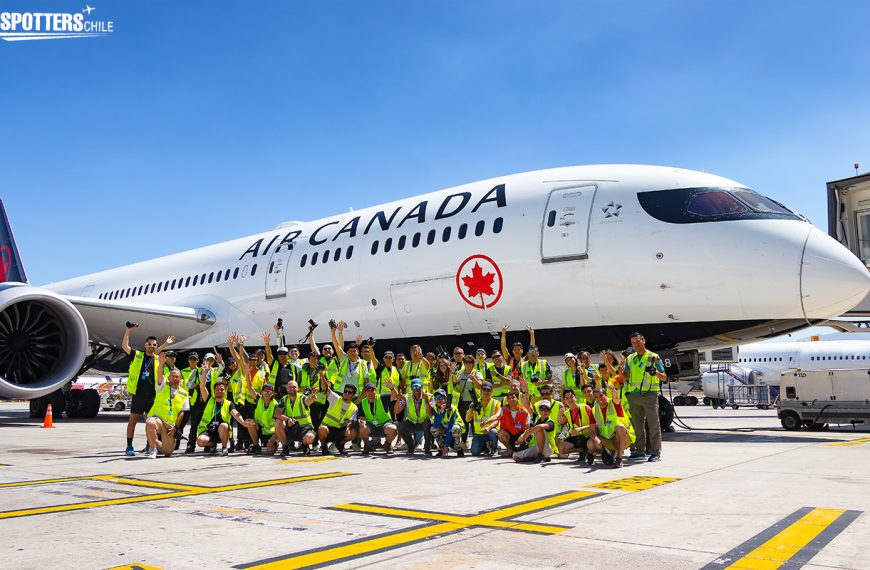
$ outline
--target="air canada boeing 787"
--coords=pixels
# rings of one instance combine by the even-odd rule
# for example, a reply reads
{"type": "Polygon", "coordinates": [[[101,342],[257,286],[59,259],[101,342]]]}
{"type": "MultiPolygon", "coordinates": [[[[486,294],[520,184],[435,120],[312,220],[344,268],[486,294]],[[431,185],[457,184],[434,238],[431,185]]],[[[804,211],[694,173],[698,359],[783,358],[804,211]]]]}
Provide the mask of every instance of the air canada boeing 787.
{"type": "MultiPolygon", "coordinates": [[[[87,367],[127,367],[118,348],[127,319],[141,323],[132,340],[136,346],[149,334],[177,336],[176,348],[206,350],[224,343],[231,330],[255,339],[281,318],[292,336],[304,336],[309,318],[321,323],[333,318],[347,321],[350,333],[376,337],[379,349],[405,349],[414,342],[430,350],[439,345],[494,346],[504,323],[533,324],[541,350],[548,354],[626,345],[630,332],[643,331],[651,347],[685,352],[712,346],[745,343],[835,318],[856,305],[870,290],[869,272],[851,252],[786,207],[734,181],[705,173],[675,168],[629,165],[561,167],[494,178],[310,222],[287,222],[270,231],[39,287],[29,285],[4,211],[0,249],[4,284],[0,285],[0,396],[31,399],[54,393],[87,367]]],[[[314,332],[317,341],[327,341],[329,332],[324,326],[314,332]]]]}

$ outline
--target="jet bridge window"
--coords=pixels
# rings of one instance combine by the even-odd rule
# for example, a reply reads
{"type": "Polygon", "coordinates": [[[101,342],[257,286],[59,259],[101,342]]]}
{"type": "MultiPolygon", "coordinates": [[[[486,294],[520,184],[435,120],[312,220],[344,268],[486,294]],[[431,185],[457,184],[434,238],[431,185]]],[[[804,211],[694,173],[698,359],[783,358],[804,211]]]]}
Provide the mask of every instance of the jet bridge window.
{"type": "Polygon", "coordinates": [[[731,188],[703,187],[701,188],[686,188],[639,192],[638,199],[645,212],[656,219],[669,223],[681,224],[752,219],[800,219],[799,217],[780,204],[747,188],[731,188]]]}

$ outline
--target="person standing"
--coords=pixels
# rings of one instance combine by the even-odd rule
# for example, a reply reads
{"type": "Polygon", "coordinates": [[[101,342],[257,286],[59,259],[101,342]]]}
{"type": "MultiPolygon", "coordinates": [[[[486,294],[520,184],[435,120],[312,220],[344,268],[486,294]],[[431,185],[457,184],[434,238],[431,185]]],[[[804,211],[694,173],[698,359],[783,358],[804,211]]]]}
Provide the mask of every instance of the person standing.
{"type": "Polygon", "coordinates": [[[660,461],[662,444],[658,400],[661,382],[667,380],[662,361],[657,354],[647,350],[644,336],[639,332],[635,332],[629,337],[634,352],[627,357],[621,376],[626,384],[625,391],[631,412],[629,417],[637,439],[631,449],[630,459],[642,458],[649,452],[648,461],[655,462],[660,461]],[[646,446],[647,431],[649,436],[649,449],[646,446]]]}
{"type": "Polygon", "coordinates": [[[545,384],[550,384],[552,380],[552,371],[547,361],[539,357],[539,353],[537,345],[530,345],[527,354],[527,358],[523,363],[521,367],[521,377],[527,381],[529,394],[533,403],[541,398],[540,391],[540,387],[545,384]]]}
{"type": "MultiPolygon", "coordinates": [[[[452,393],[453,397],[451,403],[457,406],[460,417],[465,418],[471,405],[477,398],[476,391],[476,387],[482,385],[484,378],[474,367],[475,359],[470,355],[465,355],[462,360],[462,367],[452,379],[452,383],[453,389],[452,393]]],[[[470,424],[467,424],[462,435],[462,444],[466,447],[470,426],[470,424]]]]}
{"type": "Polygon", "coordinates": [[[277,359],[273,358],[271,350],[270,341],[271,337],[269,333],[265,332],[261,335],[264,343],[265,355],[265,360],[269,370],[268,378],[268,382],[275,386],[275,395],[279,398],[286,394],[286,385],[291,379],[295,379],[295,373],[297,369],[291,361],[290,350],[284,346],[277,347],[277,359]]]}
{"type": "Polygon", "coordinates": [[[488,367],[486,379],[493,385],[493,398],[497,400],[502,405],[510,388],[511,376],[510,368],[504,361],[502,353],[497,349],[491,352],[492,362],[488,367]]]}
{"type": "Polygon", "coordinates": [[[199,390],[200,378],[202,374],[202,370],[199,366],[199,355],[195,352],[191,352],[188,356],[188,360],[189,366],[182,371],[182,376],[189,394],[190,410],[190,426],[188,434],[188,442],[185,450],[185,454],[194,453],[196,444],[196,432],[205,407],[205,400],[200,397],[199,390]]]}
{"type": "Polygon", "coordinates": [[[126,327],[121,346],[122,350],[129,356],[131,360],[128,371],[126,390],[132,395],[132,402],[126,432],[127,444],[125,453],[128,457],[136,454],[133,445],[135,429],[141,415],[146,414],[153,406],[156,389],[156,371],[157,359],[154,354],[159,353],[167,346],[175,342],[175,337],[169,336],[166,341],[158,350],[157,337],[150,336],[146,339],[143,352],[131,348],[129,342],[130,333],[137,325],[126,327]]]}

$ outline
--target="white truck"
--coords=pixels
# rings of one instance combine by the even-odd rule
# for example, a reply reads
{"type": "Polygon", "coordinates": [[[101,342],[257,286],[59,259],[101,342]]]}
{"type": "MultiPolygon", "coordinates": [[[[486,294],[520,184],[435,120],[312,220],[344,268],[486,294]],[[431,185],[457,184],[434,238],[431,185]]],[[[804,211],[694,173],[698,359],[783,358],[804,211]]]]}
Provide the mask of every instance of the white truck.
{"type": "Polygon", "coordinates": [[[781,373],[780,386],[780,398],[777,410],[782,426],[788,430],[798,430],[804,428],[820,428],[827,424],[861,424],[870,423],[870,369],[858,369],[856,370],[827,370],[813,371],[791,370],[781,373]]]}

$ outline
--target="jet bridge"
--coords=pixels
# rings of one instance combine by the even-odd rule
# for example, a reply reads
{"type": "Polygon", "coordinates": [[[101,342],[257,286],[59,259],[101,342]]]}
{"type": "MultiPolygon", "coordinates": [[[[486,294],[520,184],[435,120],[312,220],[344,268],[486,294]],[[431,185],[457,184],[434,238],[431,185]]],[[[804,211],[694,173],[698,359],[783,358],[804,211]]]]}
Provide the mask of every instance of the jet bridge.
{"type": "MultiPolygon", "coordinates": [[[[870,270],[870,172],[827,183],[828,209],[828,231],[830,236],[852,251],[870,270]]],[[[842,316],[846,317],[870,317],[870,294],[855,307],[842,316]]]]}

